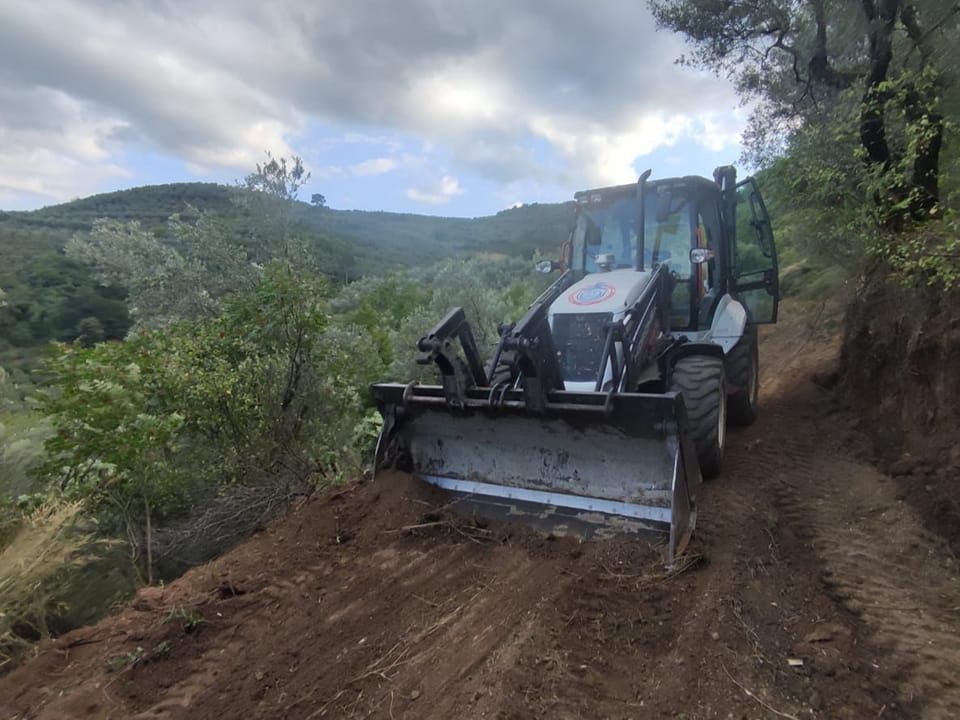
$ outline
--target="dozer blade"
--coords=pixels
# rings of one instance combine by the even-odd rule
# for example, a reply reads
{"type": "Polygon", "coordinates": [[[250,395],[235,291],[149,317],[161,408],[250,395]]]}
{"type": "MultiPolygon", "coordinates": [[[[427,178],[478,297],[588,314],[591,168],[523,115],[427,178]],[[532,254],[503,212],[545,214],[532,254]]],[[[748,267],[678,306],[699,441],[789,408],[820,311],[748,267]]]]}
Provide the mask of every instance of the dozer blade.
{"type": "Polygon", "coordinates": [[[378,467],[394,464],[453,494],[457,509],[496,518],[519,519],[547,532],[594,537],[640,535],[665,541],[668,564],[684,547],[696,523],[694,496],[701,480],[694,447],[685,432],[686,418],[683,402],[676,394],[616,394],[552,391],[544,414],[529,412],[519,391],[491,392],[489,388],[472,388],[462,408],[447,404],[441,387],[391,384],[372,386],[385,420],[376,458],[378,467]]]}

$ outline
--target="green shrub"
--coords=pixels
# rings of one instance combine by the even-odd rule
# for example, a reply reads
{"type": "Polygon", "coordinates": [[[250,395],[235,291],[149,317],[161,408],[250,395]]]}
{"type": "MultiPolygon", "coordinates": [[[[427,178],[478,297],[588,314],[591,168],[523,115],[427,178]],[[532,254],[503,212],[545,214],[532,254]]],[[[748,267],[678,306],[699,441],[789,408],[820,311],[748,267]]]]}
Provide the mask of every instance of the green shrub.
{"type": "Polygon", "coordinates": [[[267,267],[255,288],[225,300],[223,312],[216,317],[170,324],[159,330],[143,329],[123,342],[104,343],[91,347],[60,345],[47,366],[55,379],[44,394],[43,408],[54,430],[39,474],[108,523],[122,529],[137,557],[146,556],[146,579],[153,579],[154,530],[157,524],[183,517],[196,509],[197,498],[213,502],[238,486],[264,489],[254,507],[278,506],[277,498],[289,498],[357,470],[366,448],[357,427],[366,422],[362,394],[378,368],[373,343],[351,326],[332,324],[328,313],[329,285],[322,277],[301,277],[283,262],[267,267]]]}

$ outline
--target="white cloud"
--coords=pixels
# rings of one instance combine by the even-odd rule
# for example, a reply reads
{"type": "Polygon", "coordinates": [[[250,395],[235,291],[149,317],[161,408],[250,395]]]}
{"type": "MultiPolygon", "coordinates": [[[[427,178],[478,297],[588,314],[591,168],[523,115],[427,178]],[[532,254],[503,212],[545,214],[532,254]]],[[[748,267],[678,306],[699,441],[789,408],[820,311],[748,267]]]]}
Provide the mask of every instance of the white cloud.
{"type": "Polygon", "coordinates": [[[8,207],[19,206],[25,196],[35,203],[50,203],[87,194],[107,180],[127,176],[127,171],[113,160],[114,138],[128,128],[124,121],[97,113],[85,104],[61,92],[44,88],[0,88],[0,105],[11,110],[6,115],[8,123],[0,123],[0,200],[8,207]]]}
{"type": "Polygon", "coordinates": [[[398,163],[396,159],[388,157],[379,157],[360,162],[351,166],[351,170],[354,175],[361,176],[374,176],[383,174],[391,171],[398,167],[398,163]]]}
{"type": "Polygon", "coordinates": [[[438,72],[415,80],[410,96],[410,104],[415,108],[429,108],[431,124],[481,125],[498,124],[503,122],[509,114],[504,98],[509,89],[503,78],[493,79],[484,78],[482,71],[470,69],[460,69],[456,71],[438,72]]]}
{"type": "Polygon", "coordinates": [[[311,179],[315,181],[329,180],[343,175],[345,171],[343,167],[334,164],[333,165],[311,166],[308,168],[311,174],[311,179]]]}
{"type": "Polygon", "coordinates": [[[696,130],[694,136],[699,144],[713,151],[721,151],[727,148],[738,146],[750,113],[751,108],[741,107],[727,113],[711,113],[698,116],[695,121],[696,130]]]}
{"type": "Polygon", "coordinates": [[[633,164],[636,159],[650,154],[659,148],[673,146],[690,128],[692,119],[681,114],[667,116],[658,112],[639,117],[634,123],[620,127],[611,128],[595,122],[573,121],[562,125],[552,118],[542,116],[531,119],[530,128],[535,134],[548,140],[567,158],[567,165],[578,170],[581,176],[594,185],[625,183],[637,179],[633,164]]]}
{"type": "Polygon", "coordinates": [[[458,179],[452,176],[444,175],[436,186],[426,189],[408,188],[406,194],[408,198],[416,202],[437,205],[449,203],[454,197],[464,193],[464,189],[460,185],[458,179]]]}

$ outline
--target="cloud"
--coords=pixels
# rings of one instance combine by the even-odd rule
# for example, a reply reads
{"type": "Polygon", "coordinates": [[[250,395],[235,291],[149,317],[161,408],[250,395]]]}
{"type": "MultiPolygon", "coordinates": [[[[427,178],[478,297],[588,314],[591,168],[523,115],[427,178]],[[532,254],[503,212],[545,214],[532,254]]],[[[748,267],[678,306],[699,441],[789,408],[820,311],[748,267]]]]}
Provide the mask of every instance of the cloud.
{"type": "Polygon", "coordinates": [[[48,204],[67,198],[85,195],[105,181],[126,176],[128,172],[112,159],[116,138],[124,133],[128,126],[123,120],[96,112],[87,105],[59,91],[43,88],[9,85],[0,86],[0,107],[4,108],[3,121],[0,125],[0,201],[9,207],[18,206],[23,198],[34,204],[48,204]]]}
{"type": "Polygon", "coordinates": [[[358,176],[371,176],[384,174],[393,170],[398,166],[398,162],[395,158],[385,157],[379,157],[360,162],[355,164],[351,167],[351,171],[358,176]]]}
{"type": "Polygon", "coordinates": [[[439,183],[435,186],[426,190],[414,188],[408,188],[406,194],[408,198],[416,202],[424,203],[434,205],[445,204],[449,202],[455,197],[464,193],[464,189],[460,185],[458,178],[447,175],[442,177],[439,183]]]}
{"type": "MultiPolygon", "coordinates": [[[[2,105],[0,135],[76,161],[78,175],[94,181],[118,170],[125,152],[135,148],[179,159],[198,172],[249,169],[268,150],[279,156],[296,152],[315,123],[343,131],[316,148],[316,165],[334,166],[364,176],[387,172],[401,150],[396,135],[417,141],[424,153],[441,152],[458,175],[470,173],[501,185],[527,180],[565,185],[619,181],[639,156],[685,143],[714,149],[735,145],[743,123],[730,84],[674,65],[683,48],[676,37],[656,32],[645,4],[606,0],[517,4],[508,0],[409,0],[403,3],[276,0],[213,0],[202,5],[181,0],[117,3],[78,0],[5,0],[0,6],[0,94],[16,92],[31,103],[2,105]],[[323,161],[323,153],[341,145],[381,147],[382,156],[362,161],[323,161]]],[[[45,193],[61,193],[74,183],[57,177],[52,160],[49,168],[39,163],[31,181],[45,193]]],[[[0,175],[9,189],[24,157],[0,149],[0,175]]]]}

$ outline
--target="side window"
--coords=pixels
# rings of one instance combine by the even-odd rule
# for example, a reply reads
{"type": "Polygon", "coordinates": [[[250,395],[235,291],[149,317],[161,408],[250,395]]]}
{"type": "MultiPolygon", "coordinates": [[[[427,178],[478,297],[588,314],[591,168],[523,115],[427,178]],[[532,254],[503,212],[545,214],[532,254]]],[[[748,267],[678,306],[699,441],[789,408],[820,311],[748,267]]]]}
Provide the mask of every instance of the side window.
{"type": "Polygon", "coordinates": [[[741,278],[756,273],[761,273],[771,267],[772,242],[768,242],[769,222],[764,223],[758,216],[757,200],[754,194],[752,184],[738,185],[737,194],[736,223],[736,241],[734,245],[734,277],[741,278]]]}
{"type": "Polygon", "coordinates": [[[733,244],[732,263],[733,287],[737,296],[747,309],[750,323],[776,323],[779,295],[777,259],[770,220],[758,188],[752,177],[736,185],[735,225],[736,233],[733,244]]]}
{"type": "Polygon", "coordinates": [[[656,194],[651,193],[647,198],[644,235],[645,239],[645,263],[652,267],[662,264],[669,266],[671,273],[680,278],[686,280],[690,277],[689,253],[691,240],[690,211],[686,196],[682,193],[673,192],[669,187],[658,190],[656,194]]]}

